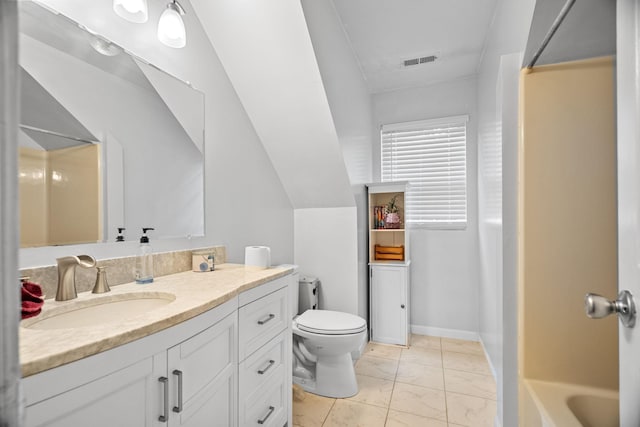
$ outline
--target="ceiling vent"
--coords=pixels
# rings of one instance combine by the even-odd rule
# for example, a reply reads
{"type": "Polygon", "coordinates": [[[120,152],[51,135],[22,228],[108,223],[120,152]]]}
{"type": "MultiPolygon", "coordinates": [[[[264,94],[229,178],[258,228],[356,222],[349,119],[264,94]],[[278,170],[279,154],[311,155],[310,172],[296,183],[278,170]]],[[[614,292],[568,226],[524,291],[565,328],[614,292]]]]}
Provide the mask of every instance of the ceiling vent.
{"type": "Polygon", "coordinates": [[[422,57],[409,59],[404,61],[404,66],[407,67],[422,64],[434,62],[437,58],[436,56],[433,55],[429,56],[422,57]]]}

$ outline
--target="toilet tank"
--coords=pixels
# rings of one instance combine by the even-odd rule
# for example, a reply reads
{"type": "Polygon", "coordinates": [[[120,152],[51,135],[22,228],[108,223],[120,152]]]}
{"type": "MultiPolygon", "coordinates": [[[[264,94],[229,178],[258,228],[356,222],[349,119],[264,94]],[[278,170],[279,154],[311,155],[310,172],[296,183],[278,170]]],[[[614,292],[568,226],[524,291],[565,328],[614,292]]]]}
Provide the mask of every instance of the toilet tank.
{"type": "Polygon", "coordinates": [[[301,275],[299,279],[299,296],[298,309],[300,314],[307,310],[312,309],[319,309],[318,299],[319,301],[319,281],[316,277],[305,275],[301,275]]]}

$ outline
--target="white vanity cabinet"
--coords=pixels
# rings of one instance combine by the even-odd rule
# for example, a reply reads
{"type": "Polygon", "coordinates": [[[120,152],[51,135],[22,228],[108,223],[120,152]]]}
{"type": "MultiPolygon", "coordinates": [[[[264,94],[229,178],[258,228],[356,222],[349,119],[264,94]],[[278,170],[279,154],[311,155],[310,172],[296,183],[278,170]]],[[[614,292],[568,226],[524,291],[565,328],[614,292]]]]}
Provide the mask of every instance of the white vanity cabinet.
{"type": "Polygon", "coordinates": [[[265,426],[281,427],[289,422],[291,409],[291,328],[290,304],[288,294],[288,280],[293,280],[290,276],[281,280],[269,284],[265,287],[256,289],[240,295],[239,322],[239,352],[240,356],[239,373],[239,426],[265,426]]]}
{"type": "Polygon", "coordinates": [[[64,427],[73,426],[92,426],[96,427],[119,426],[151,426],[156,424],[152,419],[154,412],[155,397],[157,380],[154,374],[153,357],[148,357],[138,362],[90,381],[75,388],[71,388],[39,402],[31,403],[32,387],[48,387],[39,375],[25,379],[27,403],[25,425],[30,426],[64,427]]]}
{"type": "Polygon", "coordinates": [[[281,427],[291,420],[291,329],[287,286],[290,276],[285,276],[244,292],[221,305],[184,322],[121,346],[24,378],[23,387],[26,400],[25,426],[157,427],[168,426],[217,426],[221,427],[261,425],[281,427]]]}
{"type": "Polygon", "coordinates": [[[203,426],[206,420],[215,420],[213,424],[209,421],[207,425],[234,426],[236,418],[235,381],[237,337],[236,301],[232,301],[180,324],[133,342],[84,359],[25,378],[23,382],[27,401],[26,426],[89,426],[93,427],[132,426],[203,426]],[[167,349],[167,342],[176,344],[167,349]],[[190,337],[180,341],[180,337],[190,337]]]}

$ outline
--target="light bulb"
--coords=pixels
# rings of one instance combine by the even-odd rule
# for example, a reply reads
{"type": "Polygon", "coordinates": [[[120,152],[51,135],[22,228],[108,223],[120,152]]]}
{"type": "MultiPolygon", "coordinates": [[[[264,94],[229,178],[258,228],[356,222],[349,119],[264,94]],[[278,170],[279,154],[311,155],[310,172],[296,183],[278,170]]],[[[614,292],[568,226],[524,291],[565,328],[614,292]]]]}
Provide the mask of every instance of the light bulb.
{"type": "Polygon", "coordinates": [[[125,19],[131,22],[138,23],[145,23],[148,19],[148,11],[147,0],[113,0],[113,8],[116,14],[125,19]]]}
{"type": "Polygon", "coordinates": [[[177,48],[183,48],[186,44],[186,30],[181,16],[184,12],[179,4],[173,2],[168,5],[166,10],[161,15],[158,25],[158,39],[164,44],[170,47],[177,48]]]}

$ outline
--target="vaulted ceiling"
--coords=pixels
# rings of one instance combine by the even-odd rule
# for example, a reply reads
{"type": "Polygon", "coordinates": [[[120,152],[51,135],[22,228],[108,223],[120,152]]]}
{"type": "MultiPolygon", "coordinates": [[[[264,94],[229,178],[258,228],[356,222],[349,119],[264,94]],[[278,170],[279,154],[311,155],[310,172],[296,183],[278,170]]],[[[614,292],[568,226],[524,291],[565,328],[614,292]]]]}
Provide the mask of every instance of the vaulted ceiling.
{"type": "Polygon", "coordinates": [[[490,26],[496,0],[332,0],[342,22],[343,27],[361,67],[371,94],[405,88],[422,86],[475,74],[480,61],[487,32],[490,26]],[[404,60],[435,56],[435,61],[404,67],[404,60]]]}
{"type": "MultiPolygon", "coordinates": [[[[481,62],[487,32],[491,25],[497,0],[331,0],[340,18],[344,32],[349,40],[371,94],[433,84],[475,74],[481,62]],[[423,64],[404,66],[404,60],[436,56],[434,63],[426,59],[423,64]]],[[[580,0],[575,3],[566,18],[538,61],[539,65],[615,54],[615,2],[611,0],[580,0]]],[[[566,0],[537,0],[524,61],[529,62],[566,0]]]]}

